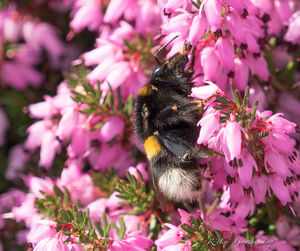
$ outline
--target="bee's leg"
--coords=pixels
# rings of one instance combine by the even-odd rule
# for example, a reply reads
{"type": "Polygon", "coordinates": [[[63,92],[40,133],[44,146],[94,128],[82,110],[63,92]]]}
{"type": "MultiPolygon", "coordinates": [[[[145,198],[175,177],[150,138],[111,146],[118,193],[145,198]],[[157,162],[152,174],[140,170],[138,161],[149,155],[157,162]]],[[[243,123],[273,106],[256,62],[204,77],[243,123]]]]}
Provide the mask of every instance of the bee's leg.
{"type": "Polygon", "coordinates": [[[198,200],[199,210],[203,213],[205,214],[206,213],[203,201],[204,200],[200,197],[198,200]]]}
{"type": "Polygon", "coordinates": [[[217,207],[219,203],[219,198],[218,197],[216,198],[215,199],[208,209],[206,215],[207,213],[207,216],[211,215],[215,210],[217,207]]]}
{"type": "Polygon", "coordinates": [[[194,73],[195,56],[196,52],[196,47],[192,47],[191,52],[191,62],[186,72],[185,71],[185,75],[189,78],[191,78],[194,73]]]}
{"type": "Polygon", "coordinates": [[[189,202],[183,202],[183,204],[186,209],[189,213],[191,213],[195,212],[195,208],[192,207],[189,202]]]}

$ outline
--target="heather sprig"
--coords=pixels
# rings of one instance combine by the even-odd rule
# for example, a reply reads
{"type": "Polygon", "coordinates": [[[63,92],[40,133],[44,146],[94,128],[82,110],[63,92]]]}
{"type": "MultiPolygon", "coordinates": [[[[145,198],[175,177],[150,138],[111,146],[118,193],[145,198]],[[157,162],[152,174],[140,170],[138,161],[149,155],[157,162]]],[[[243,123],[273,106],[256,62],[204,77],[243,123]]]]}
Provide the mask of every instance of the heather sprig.
{"type": "Polygon", "coordinates": [[[180,227],[186,232],[182,240],[178,241],[181,243],[191,242],[192,250],[202,250],[204,251],[209,250],[216,251],[229,250],[232,244],[235,239],[235,235],[234,232],[229,240],[224,239],[220,231],[212,230],[205,224],[200,216],[196,219],[192,216],[190,216],[190,220],[191,224],[181,224],[180,227]]]}
{"type": "Polygon", "coordinates": [[[124,238],[126,227],[123,218],[119,218],[119,228],[114,222],[108,223],[107,216],[103,212],[101,222],[90,218],[90,214],[89,209],[84,209],[80,208],[80,204],[72,204],[69,191],[66,188],[64,192],[57,186],[54,186],[54,196],[42,192],[44,198],[36,198],[35,205],[39,213],[56,223],[56,231],[66,237],[65,243],[72,242],[77,242],[84,246],[91,248],[94,250],[106,250],[113,242],[110,232],[112,227],[114,228],[120,240],[124,238]]]}
{"type": "Polygon", "coordinates": [[[137,169],[138,176],[138,180],[134,175],[131,175],[128,171],[126,174],[128,181],[122,180],[119,181],[116,186],[115,189],[119,194],[116,196],[125,200],[120,205],[128,205],[134,209],[127,213],[134,214],[144,213],[153,208],[154,208],[155,197],[154,196],[154,191],[146,184],[141,174],[137,169]]]}

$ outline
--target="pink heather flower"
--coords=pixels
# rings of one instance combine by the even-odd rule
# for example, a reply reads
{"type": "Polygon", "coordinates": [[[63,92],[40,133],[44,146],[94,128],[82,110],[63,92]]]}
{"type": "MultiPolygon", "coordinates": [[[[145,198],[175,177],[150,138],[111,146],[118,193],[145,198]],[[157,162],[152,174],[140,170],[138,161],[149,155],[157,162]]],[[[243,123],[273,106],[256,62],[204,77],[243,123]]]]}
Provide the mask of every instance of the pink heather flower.
{"type": "Polygon", "coordinates": [[[300,238],[300,230],[299,226],[298,226],[292,222],[289,221],[289,219],[283,216],[281,216],[277,219],[276,224],[276,231],[279,238],[282,239],[286,240],[288,243],[294,246],[296,246],[299,244],[300,238]]]}
{"type": "Polygon", "coordinates": [[[265,0],[267,1],[261,0],[257,1],[252,1],[255,6],[263,12],[266,13],[270,14],[271,12],[272,4],[271,0],[265,0]]]}
{"type": "Polygon", "coordinates": [[[240,159],[241,155],[241,148],[242,138],[240,125],[236,122],[229,119],[226,123],[224,131],[222,136],[223,138],[221,147],[223,148],[225,154],[228,161],[231,160],[236,159],[234,158],[240,159]]]}
{"type": "MultiPolygon", "coordinates": [[[[205,14],[207,18],[207,20],[210,26],[211,26],[212,32],[214,32],[218,29],[221,28],[221,9],[222,7],[219,1],[220,0],[207,0],[203,2],[204,6],[205,14]]],[[[201,12],[201,9],[200,10],[201,12]]],[[[201,13],[200,14],[201,16],[201,13]]]]}
{"type": "Polygon", "coordinates": [[[246,4],[242,1],[231,0],[227,0],[226,2],[241,15],[243,14],[244,10],[244,9],[248,9],[246,7],[246,4]]]}
{"type": "Polygon", "coordinates": [[[255,241],[256,245],[251,248],[255,251],[265,251],[267,246],[269,250],[286,251],[295,251],[295,250],[290,244],[285,241],[281,240],[278,240],[278,238],[274,236],[267,236],[263,235],[263,231],[259,231],[256,236],[255,239],[255,241]]]}
{"type": "Polygon", "coordinates": [[[243,226],[242,225],[246,227],[248,224],[249,223],[245,220],[248,215],[252,215],[255,209],[255,204],[254,206],[253,199],[249,196],[242,196],[242,198],[234,209],[233,220],[240,223],[240,226],[243,226]]]}
{"type": "Polygon", "coordinates": [[[23,33],[25,41],[33,48],[38,51],[40,51],[44,49],[49,55],[51,59],[52,66],[55,67],[60,64],[60,58],[63,54],[64,50],[64,46],[60,40],[57,35],[57,32],[54,27],[47,23],[40,23],[33,25],[32,23],[30,29],[24,29],[23,33]]]}
{"type": "Polygon", "coordinates": [[[131,153],[123,147],[118,143],[116,143],[111,147],[107,144],[102,144],[101,148],[99,149],[93,148],[90,153],[88,157],[89,161],[95,170],[101,170],[99,169],[105,170],[109,167],[113,167],[117,170],[119,170],[119,174],[121,177],[125,175],[126,169],[132,165],[136,164],[135,163],[131,156],[131,153]]]}
{"type": "Polygon", "coordinates": [[[226,25],[234,39],[235,39],[238,45],[239,45],[242,43],[246,44],[246,39],[244,31],[244,24],[242,18],[237,12],[234,11],[226,15],[226,25]]]}
{"type": "Polygon", "coordinates": [[[279,112],[282,112],[288,119],[293,121],[297,123],[298,124],[300,124],[300,110],[297,108],[300,107],[300,101],[297,99],[291,94],[286,92],[283,92],[279,94],[278,107],[279,112]]]}
{"type": "Polygon", "coordinates": [[[32,192],[35,197],[40,198],[44,196],[41,193],[41,191],[45,192],[47,194],[52,195],[53,193],[53,181],[49,178],[42,179],[31,175],[29,175],[29,176],[25,178],[25,181],[31,192],[32,192]]]}
{"type": "Polygon", "coordinates": [[[109,85],[115,90],[116,89],[125,82],[132,73],[131,70],[129,63],[124,61],[125,62],[119,62],[114,65],[110,68],[110,73],[107,75],[106,80],[101,86],[101,90],[106,93],[109,93],[110,90],[109,85]]]}
{"type": "Polygon", "coordinates": [[[193,18],[193,16],[188,12],[182,10],[179,14],[169,19],[166,23],[162,25],[162,30],[163,34],[167,34],[176,33],[180,34],[181,38],[184,39],[188,37],[189,31],[192,24],[193,18]]]}
{"type": "Polygon", "coordinates": [[[220,124],[219,119],[220,115],[219,111],[216,110],[211,107],[209,107],[205,112],[201,119],[198,123],[198,127],[199,125],[201,126],[200,133],[198,140],[197,139],[197,144],[207,144],[211,137],[212,137],[214,133],[220,129],[220,124]]]}
{"type": "Polygon", "coordinates": [[[284,37],[285,39],[286,40],[299,45],[300,43],[300,12],[299,10],[293,14],[289,21],[290,21],[289,27],[287,32],[284,37]]]}
{"type": "Polygon", "coordinates": [[[101,0],[75,0],[73,4],[73,8],[71,14],[72,19],[70,23],[71,28],[77,33],[81,31],[86,27],[91,31],[94,31],[98,29],[102,21],[102,9],[101,11],[102,5],[101,0]]]}
{"type": "MultiPolygon", "coordinates": [[[[157,31],[160,27],[161,21],[159,13],[159,8],[156,2],[157,1],[145,0],[139,0],[138,5],[135,10],[135,31],[141,34],[144,34],[157,32],[157,31]]],[[[129,19],[130,21],[130,17],[125,17],[129,19]]]]}
{"type": "MultiPolygon", "coordinates": [[[[256,82],[251,84],[249,92],[249,102],[250,106],[254,106],[253,105],[256,100],[258,101],[258,108],[256,108],[260,111],[264,111],[267,106],[267,100],[266,95],[264,91],[261,86],[257,83],[256,82]]],[[[271,94],[269,93],[268,93],[269,95],[271,94]]]]}
{"type": "Polygon", "coordinates": [[[245,90],[248,83],[249,75],[249,69],[245,61],[246,60],[244,60],[240,58],[235,58],[234,61],[234,79],[233,77],[235,87],[242,91],[245,90]]]}
{"type": "Polygon", "coordinates": [[[155,241],[155,245],[157,246],[158,251],[163,250],[168,247],[171,246],[177,245],[179,240],[182,240],[185,234],[185,230],[184,232],[181,228],[168,223],[167,223],[164,225],[170,228],[170,229],[161,236],[155,241]]]}
{"type": "Polygon", "coordinates": [[[219,62],[217,54],[215,48],[211,47],[205,47],[201,52],[201,64],[203,68],[204,78],[204,80],[215,81],[216,79],[215,75],[216,75],[219,66],[219,62]]]}
{"type": "Polygon", "coordinates": [[[275,174],[272,174],[268,176],[269,185],[276,196],[281,202],[282,205],[286,205],[288,203],[292,202],[287,186],[285,186],[282,179],[279,175],[275,174]]]}
{"type": "Polygon", "coordinates": [[[124,200],[116,196],[119,194],[117,192],[113,192],[107,200],[106,203],[106,205],[109,210],[109,211],[113,211],[117,210],[120,206],[120,202],[121,202],[124,200]]]}
{"type": "Polygon", "coordinates": [[[253,157],[248,151],[243,148],[242,151],[242,158],[243,164],[242,166],[238,168],[238,172],[241,184],[247,189],[250,187],[252,178],[253,168],[255,168],[257,172],[258,168],[256,162],[253,157]]]}
{"type": "Polygon", "coordinates": [[[283,26],[284,26],[277,12],[273,10],[270,21],[268,23],[268,30],[270,35],[280,36],[283,26]]]}
{"type": "Polygon", "coordinates": [[[74,108],[70,107],[71,108],[67,108],[62,111],[62,117],[58,125],[58,127],[56,133],[56,134],[60,140],[63,140],[73,135],[73,134],[76,129],[76,127],[79,123],[79,117],[80,115],[74,108]]]}
{"type": "Polygon", "coordinates": [[[46,131],[49,124],[49,122],[51,126],[51,122],[39,121],[30,126],[27,130],[28,134],[29,134],[27,139],[25,143],[25,149],[32,150],[33,150],[41,145],[42,139],[41,135],[43,135],[46,131]]]}
{"type": "Polygon", "coordinates": [[[251,56],[247,58],[247,63],[250,69],[252,74],[254,75],[255,74],[259,76],[263,81],[268,81],[270,75],[268,69],[267,64],[264,57],[262,56],[261,56],[257,58],[253,58],[255,57],[251,56]]]}
{"type": "Polygon", "coordinates": [[[30,193],[28,193],[24,201],[21,205],[17,207],[13,207],[12,210],[13,214],[13,218],[18,222],[23,221],[25,221],[26,226],[29,228],[36,220],[40,220],[42,218],[41,217],[37,212],[35,207],[34,204],[36,197],[34,194],[30,193]]]}
{"type": "Polygon", "coordinates": [[[207,21],[205,16],[203,15],[200,16],[198,15],[194,17],[192,22],[187,40],[188,40],[194,47],[201,38],[207,28],[207,21]]]}
{"type": "MultiPolygon", "coordinates": [[[[262,137],[262,142],[271,148],[271,150],[276,151],[289,155],[293,154],[292,153],[295,149],[295,140],[289,137],[287,134],[294,134],[295,132],[295,128],[296,124],[289,121],[279,116],[283,114],[274,114],[268,119],[266,121],[267,126],[266,131],[269,132],[269,135],[263,138],[262,137]]],[[[265,117],[264,115],[261,117],[265,117]]]]}
{"type": "Polygon", "coordinates": [[[104,21],[108,23],[115,23],[123,15],[124,19],[130,22],[135,21],[135,28],[136,32],[143,34],[149,32],[151,33],[155,31],[156,32],[159,28],[160,22],[161,24],[159,13],[159,9],[156,3],[150,0],[144,0],[134,1],[130,0],[122,1],[118,0],[114,0],[109,3],[106,13],[105,12],[104,21]]]}
{"type": "Polygon", "coordinates": [[[251,187],[253,188],[254,200],[256,204],[265,203],[265,199],[267,190],[267,176],[263,175],[254,175],[251,182],[251,187]]]}
{"type": "Polygon", "coordinates": [[[173,12],[180,8],[185,9],[191,8],[190,7],[191,3],[187,0],[180,1],[176,0],[160,0],[158,1],[161,6],[161,8],[163,8],[165,9],[167,13],[173,12]]]}
{"type": "Polygon", "coordinates": [[[34,104],[32,104],[29,106],[30,116],[34,118],[48,118],[48,119],[52,117],[53,115],[51,100],[51,97],[47,96],[45,96],[45,101],[34,104]]]}
{"type": "Polygon", "coordinates": [[[37,243],[38,243],[43,239],[48,238],[55,237],[57,233],[55,227],[56,229],[56,223],[52,221],[48,220],[40,220],[38,221],[33,223],[27,236],[27,240],[33,244],[35,247],[37,243]]]}
{"type": "Polygon", "coordinates": [[[15,42],[16,43],[20,39],[21,33],[21,29],[22,25],[20,21],[18,18],[14,18],[13,15],[13,11],[9,11],[8,15],[4,15],[6,16],[3,21],[2,26],[3,26],[2,28],[3,36],[4,40],[11,42],[15,42]]]}
{"type": "Polygon", "coordinates": [[[36,70],[30,66],[25,65],[17,63],[9,62],[4,62],[0,67],[0,74],[2,79],[5,83],[14,87],[20,90],[24,90],[29,84],[35,87],[38,87],[42,82],[44,78],[41,73],[36,70]]]}
{"type": "Polygon", "coordinates": [[[123,0],[111,0],[109,4],[104,17],[104,22],[109,23],[113,23],[117,21],[121,16],[125,10],[131,7],[133,7],[132,4],[133,1],[129,0],[121,1],[123,0]]]}
{"type": "Polygon", "coordinates": [[[204,99],[204,100],[210,97],[216,93],[218,91],[220,91],[221,92],[218,86],[212,82],[210,81],[204,81],[209,85],[199,86],[201,87],[196,87],[192,88],[192,92],[191,96],[200,99],[204,99]]]}
{"type": "Polygon", "coordinates": [[[139,180],[139,176],[137,172],[137,170],[140,172],[145,182],[146,181],[148,180],[148,173],[146,169],[146,164],[145,162],[141,162],[136,165],[136,167],[129,167],[128,171],[131,175],[135,176],[137,180],[139,180]]]}
{"type": "Polygon", "coordinates": [[[4,112],[1,108],[0,106],[0,147],[4,145],[6,132],[8,130],[9,126],[9,122],[7,118],[5,113],[4,112]]]}
{"type": "Polygon", "coordinates": [[[61,237],[61,235],[60,233],[56,233],[58,234],[54,237],[48,237],[43,239],[34,247],[33,251],[69,251],[69,249],[65,244],[61,237]]]}
{"type": "Polygon", "coordinates": [[[105,120],[105,124],[100,128],[99,133],[99,138],[98,136],[99,141],[106,142],[111,140],[123,132],[125,124],[123,120],[119,117],[117,116],[112,116],[110,117],[109,117],[105,120]]]}
{"type": "Polygon", "coordinates": [[[75,242],[75,243],[70,242],[67,244],[68,250],[69,251],[84,251],[84,250],[80,244],[75,242]]]}
{"type": "Polygon", "coordinates": [[[41,59],[37,52],[27,44],[19,44],[20,47],[16,51],[12,52],[14,53],[14,58],[18,63],[26,65],[34,65],[38,64],[41,60],[41,59]]]}
{"type": "Polygon", "coordinates": [[[107,199],[105,198],[100,198],[96,200],[87,205],[87,207],[89,210],[90,214],[90,218],[93,219],[97,220],[101,219],[102,215],[105,211],[107,207],[106,208],[106,203],[107,199]]]}
{"type": "MultiPolygon", "coordinates": [[[[115,57],[115,55],[114,55],[117,51],[115,47],[114,47],[110,44],[104,44],[90,51],[83,54],[84,62],[86,66],[89,66],[101,63],[103,59],[109,60],[107,59],[109,59],[108,56],[112,55],[112,57],[115,57]]],[[[108,65],[109,65],[109,63],[105,64],[108,65]]],[[[109,62],[111,61],[107,61],[109,62]]]]}
{"type": "Polygon", "coordinates": [[[218,53],[219,61],[228,72],[234,68],[234,48],[232,39],[228,37],[220,37],[217,41],[215,45],[215,47],[218,53]]]}
{"type": "Polygon", "coordinates": [[[19,206],[25,201],[26,197],[26,193],[23,192],[14,188],[10,189],[6,192],[1,194],[0,197],[0,201],[1,209],[0,209],[2,212],[6,211],[10,211],[12,207],[19,206]]]}
{"type": "Polygon", "coordinates": [[[124,239],[122,240],[114,240],[111,246],[108,250],[111,251],[118,251],[127,250],[138,251],[147,250],[153,245],[153,241],[149,238],[142,236],[141,236],[139,231],[137,231],[129,234],[125,234],[124,239]]]}
{"type": "Polygon", "coordinates": [[[47,131],[43,136],[41,144],[40,158],[39,165],[48,169],[51,167],[52,163],[57,152],[61,152],[59,151],[61,150],[59,141],[57,140],[55,134],[51,131],[47,131]]]}
{"type": "Polygon", "coordinates": [[[68,168],[64,168],[61,174],[61,178],[57,180],[57,184],[62,190],[64,186],[65,187],[66,187],[70,193],[71,197],[73,203],[75,203],[79,200],[83,205],[86,205],[90,203],[94,200],[95,196],[95,188],[93,184],[91,176],[87,174],[83,174],[80,169],[82,169],[80,165],[74,161],[73,161],[69,164],[68,168]]]}
{"type": "Polygon", "coordinates": [[[24,169],[26,161],[28,160],[29,156],[25,151],[24,153],[24,149],[23,145],[17,145],[13,147],[12,148],[9,152],[8,162],[8,166],[5,173],[5,178],[8,180],[12,180],[16,179],[19,175],[20,172],[24,169]]]}
{"type": "Polygon", "coordinates": [[[270,169],[267,167],[271,167],[282,179],[285,179],[292,176],[292,174],[289,169],[289,167],[287,161],[287,157],[282,155],[278,153],[273,150],[267,148],[265,152],[265,167],[266,167],[268,171],[270,169]]]}
{"type": "Polygon", "coordinates": [[[76,158],[83,157],[86,152],[90,146],[90,140],[89,127],[88,129],[86,125],[79,125],[81,126],[77,127],[72,136],[72,140],[67,150],[68,152],[68,156],[71,158],[76,158]]]}
{"type": "Polygon", "coordinates": [[[294,1],[293,0],[289,0],[285,1],[275,0],[274,3],[274,5],[275,9],[279,16],[281,20],[284,24],[287,24],[291,15],[292,15],[293,9],[293,8],[295,5],[294,1]]]}

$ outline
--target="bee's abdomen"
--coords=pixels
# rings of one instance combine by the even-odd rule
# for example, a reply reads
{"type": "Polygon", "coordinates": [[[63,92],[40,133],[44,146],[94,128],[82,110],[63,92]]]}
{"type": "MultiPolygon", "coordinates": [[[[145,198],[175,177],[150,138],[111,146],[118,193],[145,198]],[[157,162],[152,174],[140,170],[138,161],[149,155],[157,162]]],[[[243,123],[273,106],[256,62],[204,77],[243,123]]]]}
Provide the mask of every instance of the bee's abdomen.
{"type": "Polygon", "coordinates": [[[172,200],[180,202],[181,201],[192,201],[194,198],[199,196],[201,187],[201,176],[196,159],[192,159],[185,163],[180,162],[176,159],[172,160],[170,155],[164,155],[164,153],[159,153],[156,157],[151,159],[150,161],[152,169],[153,175],[156,181],[157,187],[162,194],[172,200]]]}

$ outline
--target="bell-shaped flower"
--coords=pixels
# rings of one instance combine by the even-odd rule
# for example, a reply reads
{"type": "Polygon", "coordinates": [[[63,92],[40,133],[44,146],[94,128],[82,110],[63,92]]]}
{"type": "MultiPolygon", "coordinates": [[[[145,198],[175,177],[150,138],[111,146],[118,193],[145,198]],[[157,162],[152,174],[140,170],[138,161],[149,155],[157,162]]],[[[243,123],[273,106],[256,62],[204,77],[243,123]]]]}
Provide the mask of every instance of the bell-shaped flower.
{"type": "Polygon", "coordinates": [[[228,37],[220,37],[217,41],[215,45],[215,47],[217,50],[220,63],[222,64],[225,69],[229,72],[229,71],[234,69],[234,48],[232,39],[228,37]]]}
{"type": "Polygon", "coordinates": [[[103,142],[107,142],[111,140],[123,132],[125,124],[123,120],[118,116],[112,116],[107,119],[106,120],[104,125],[100,128],[99,133],[99,137],[98,135],[99,140],[103,142]]]}
{"type": "Polygon", "coordinates": [[[215,76],[217,72],[219,65],[219,61],[218,57],[216,53],[216,49],[213,47],[205,47],[201,52],[200,56],[201,58],[201,64],[203,68],[204,78],[204,80],[214,81],[215,80],[215,76]]]}
{"type": "MultiPolygon", "coordinates": [[[[222,12],[221,14],[222,7],[219,1],[220,0],[208,0],[204,1],[204,8],[207,19],[210,26],[211,26],[212,32],[214,32],[219,28],[221,28],[221,22],[222,12]]],[[[200,14],[201,16],[201,13],[200,14]]]]}
{"type": "Polygon", "coordinates": [[[292,202],[292,200],[290,196],[288,188],[284,184],[282,179],[279,175],[275,174],[271,174],[268,178],[268,184],[272,189],[272,190],[277,198],[281,201],[281,204],[285,206],[288,203],[292,202]]]}
{"type": "Polygon", "coordinates": [[[243,148],[242,153],[242,162],[243,162],[242,166],[238,168],[238,172],[241,184],[247,189],[250,187],[252,178],[253,169],[254,167],[257,171],[258,170],[256,162],[251,154],[247,150],[243,148]]]}
{"type": "MultiPolygon", "coordinates": [[[[237,159],[240,159],[241,155],[241,149],[242,137],[240,125],[235,121],[231,121],[231,119],[229,119],[226,123],[225,129],[223,133],[223,139],[221,143],[222,145],[221,147],[224,149],[228,149],[229,156],[225,156],[230,160],[237,159]]],[[[226,151],[225,154],[226,155],[226,151]]]]}

